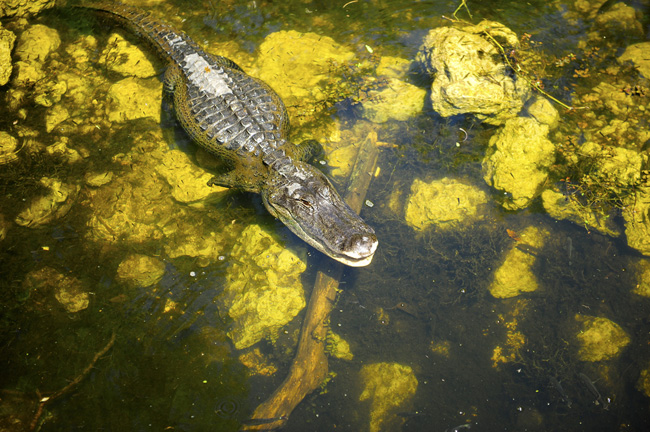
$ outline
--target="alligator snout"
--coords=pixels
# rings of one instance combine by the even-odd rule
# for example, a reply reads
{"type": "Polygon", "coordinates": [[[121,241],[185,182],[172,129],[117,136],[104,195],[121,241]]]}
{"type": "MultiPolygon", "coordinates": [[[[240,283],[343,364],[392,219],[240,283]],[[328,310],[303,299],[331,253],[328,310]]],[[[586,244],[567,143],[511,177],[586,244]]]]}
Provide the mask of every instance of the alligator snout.
{"type": "Polygon", "coordinates": [[[357,266],[364,266],[369,264],[377,248],[378,242],[376,235],[373,233],[364,233],[362,234],[354,234],[347,238],[342,248],[341,252],[349,259],[347,263],[348,265],[357,266]]]}

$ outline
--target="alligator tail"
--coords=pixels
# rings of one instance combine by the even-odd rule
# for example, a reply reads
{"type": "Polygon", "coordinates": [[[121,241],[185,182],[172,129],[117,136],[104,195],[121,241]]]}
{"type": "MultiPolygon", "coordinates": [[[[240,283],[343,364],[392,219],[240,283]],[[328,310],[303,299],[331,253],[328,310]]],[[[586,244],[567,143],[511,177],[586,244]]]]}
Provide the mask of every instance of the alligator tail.
{"type": "Polygon", "coordinates": [[[84,5],[80,5],[75,7],[93,10],[109,15],[123,27],[142,37],[157,50],[162,57],[169,61],[177,64],[181,62],[188,50],[200,51],[200,49],[184,32],[173,29],[171,26],[152,17],[151,13],[129,5],[111,1],[101,1],[84,5]]]}

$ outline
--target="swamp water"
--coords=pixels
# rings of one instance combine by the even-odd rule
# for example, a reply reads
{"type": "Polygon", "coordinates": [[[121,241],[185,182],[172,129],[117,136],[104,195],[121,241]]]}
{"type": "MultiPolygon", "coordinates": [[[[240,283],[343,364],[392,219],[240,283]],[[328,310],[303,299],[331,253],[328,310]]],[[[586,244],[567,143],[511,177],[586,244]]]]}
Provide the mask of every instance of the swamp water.
{"type": "MultiPolygon", "coordinates": [[[[431,107],[432,79],[414,61],[428,30],[451,25],[459,2],[439,1],[261,1],[147,1],[153,13],[186,32],[209,52],[224,55],[274,87],[285,101],[292,123],[292,141],[317,138],[323,145],[322,165],[343,192],[360,142],[373,134],[381,154],[362,215],[376,229],[380,246],[370,267],[345,269],[329,325],[330,378],[291,413],[285,431],[441,431],[470,426],[476,431],[643,431],[650,425],[650,251],[644,238],[629,226],[643,226],[648,178],[648,116],[650,85],[641,65],[618,60],[628,46],[648,41],[648,1],[468,2],[474,25],[487,18],[516,32],[520,45],[501,44],[487,57],[504,66],[504,77],[530,86],[526,104],[547,93],[573,109],[556,104],[560,122],[546,131],[552,157],[519,175],[514,187],[498,177],[494,137],[505,132],[504,120],[490,114],[459,113],[443,117],[431,107]],[[516,186],[535,184],[529,198],[516,186]]],[[[265,211],[259,197],[204,185],[220,166],[194,147],[161,100],[163,65],[140,39],[87,11],[54,8],[26,19],[3,17],[2,26],[17,35],[11,79],[0,90],[3,151],[0,168],[0,430],[79,430],[129,430],[236,431],[283,380],[293,357],[304,311],[317,272],[329,259],[304,244],[265,211]]],[[[466,8],[458,9],[457,18],[470,21],[466,8]]]]}

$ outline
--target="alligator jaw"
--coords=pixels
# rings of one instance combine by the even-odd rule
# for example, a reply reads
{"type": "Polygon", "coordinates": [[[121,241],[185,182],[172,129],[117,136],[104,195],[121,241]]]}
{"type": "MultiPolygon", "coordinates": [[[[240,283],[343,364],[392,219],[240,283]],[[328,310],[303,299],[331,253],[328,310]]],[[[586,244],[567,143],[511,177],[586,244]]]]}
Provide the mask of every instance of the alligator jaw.
{"type": "Polygon", "coordinates": [[[359,267],[368,265],[372,260],[378,244],[374,230],[369,226],[342,200],[327,178],[314,167],[303,162],[295,161],[296,168],[290,175],[278,174],[267,182],[261,193],[265,205],[271,214],[278,218],[296,235],[323,253],[348,266],[359,267]]]}

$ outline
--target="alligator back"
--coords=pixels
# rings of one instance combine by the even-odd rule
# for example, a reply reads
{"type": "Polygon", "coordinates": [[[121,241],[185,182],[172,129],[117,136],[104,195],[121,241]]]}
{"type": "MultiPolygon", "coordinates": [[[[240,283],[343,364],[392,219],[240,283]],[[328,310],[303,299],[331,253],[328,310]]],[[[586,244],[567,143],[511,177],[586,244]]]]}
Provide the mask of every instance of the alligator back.
{"type": "Polygon", "coordinates": [[[124,4],[109,2],[99,2],[84,7],[111,14],[120,21],[121,25],[143,37],[171,64],[165,78],[166,89],[173,92],[175,110],[183,127],[198,144],[207,150],[233,162],[242,157],[248,159],[255,158],[270,166],[277,160],[283,160],[296,154],[295,146],[287,144],[285,138],[288,127],[288,117],[284,105],[277,94],[265,83],[244,73],[236,64],[227,58],[206,53],[183,32],[175,30],[170,26],[153,18],[150,13],[124,4]]]}

